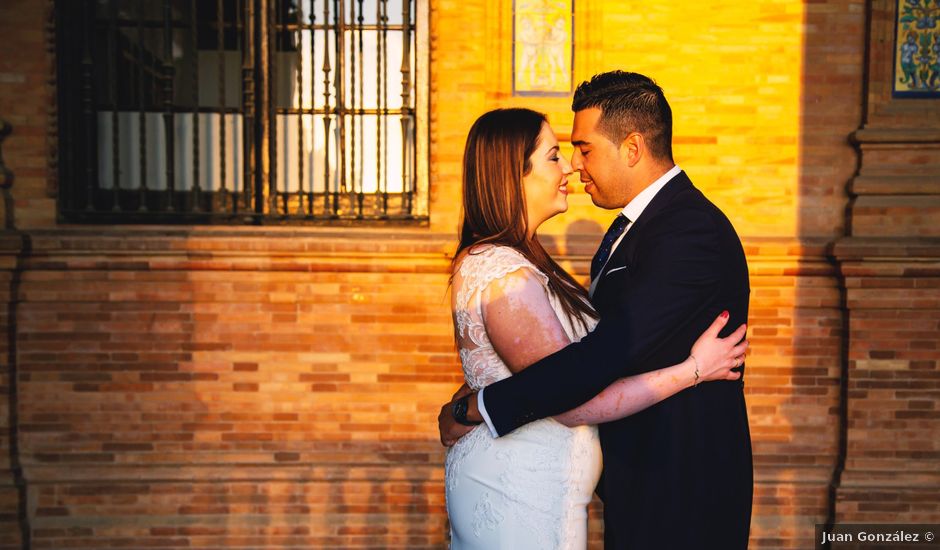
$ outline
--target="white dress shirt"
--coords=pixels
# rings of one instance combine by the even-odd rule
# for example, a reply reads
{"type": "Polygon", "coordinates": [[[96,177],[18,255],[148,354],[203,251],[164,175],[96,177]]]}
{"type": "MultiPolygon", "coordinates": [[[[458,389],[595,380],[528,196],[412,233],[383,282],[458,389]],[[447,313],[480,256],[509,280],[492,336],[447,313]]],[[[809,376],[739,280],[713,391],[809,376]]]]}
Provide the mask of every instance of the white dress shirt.
{"type": "MultiPolygon", "coordinates": [[[[679,165],[675,165],[642,191],[622,209],[622,213],[631,221],[612,247],[608,261],[627,233],[653,199],[662,189],[665,185],[681,172],[679,165]]],[[[484,392],[485,388],[481,388],[477,394],[478,409],[493,436],[499,437],[489,416],[484,405],[484,392]]],[[[589,293],[593,294],[599,275],[597,279],[591,281],[589,293]]],[[[602,268],[600,273],[604,273],[602,268]]]]}

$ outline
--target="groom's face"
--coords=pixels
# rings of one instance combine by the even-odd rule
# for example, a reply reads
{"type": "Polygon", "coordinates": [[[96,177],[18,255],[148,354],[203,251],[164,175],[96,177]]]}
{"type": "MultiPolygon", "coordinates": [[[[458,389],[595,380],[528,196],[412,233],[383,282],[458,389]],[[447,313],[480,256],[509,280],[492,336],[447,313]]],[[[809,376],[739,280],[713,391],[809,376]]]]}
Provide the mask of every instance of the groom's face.
{"type": "Polygon", "coordinates": [[[588,108],[575,113],[571,139],[574,150],[571,162],[572,168],[579,173],[581,182],[585,184],[585,190],[591,197],[596,206],[607,209],[621,209],[628,203],[625,191],[626,179],[629,167],[622,162],[618,146],[597,129],[602,113],[599,108],[588,108]]]}

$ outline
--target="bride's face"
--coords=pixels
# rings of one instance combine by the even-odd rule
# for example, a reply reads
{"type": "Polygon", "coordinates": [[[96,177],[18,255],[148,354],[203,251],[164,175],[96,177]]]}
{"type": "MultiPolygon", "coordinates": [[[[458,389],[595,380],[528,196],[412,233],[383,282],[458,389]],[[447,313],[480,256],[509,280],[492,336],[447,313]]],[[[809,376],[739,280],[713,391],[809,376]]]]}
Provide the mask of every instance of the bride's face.
{"type": "Polygon", "coordinates": [[[523,188],[525,195],[528,219],[527,220],[530,235],[534,233],[539,225],[555,215],[566,211],[568,207],[567,198],[567,178],[573,171],[570,163],[560,153],[557,138],[548,123],[543,123],[539,136],[538,146],[530,158],[531,168],[528,174],[523,176],[523,188]]]}

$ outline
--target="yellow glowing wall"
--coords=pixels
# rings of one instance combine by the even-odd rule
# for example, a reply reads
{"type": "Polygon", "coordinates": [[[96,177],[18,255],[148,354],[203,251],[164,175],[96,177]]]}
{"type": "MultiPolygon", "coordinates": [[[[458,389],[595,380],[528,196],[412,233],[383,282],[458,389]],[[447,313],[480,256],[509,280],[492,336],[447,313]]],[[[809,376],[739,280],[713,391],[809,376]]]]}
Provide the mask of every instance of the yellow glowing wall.
{"type": "MultiPolygon", "coordinates": [[[[727,2],[676,1],[656,3],[616,0],[579,0],[574,7],[574,85],[596,73],[615,68],[649,74],[662,85],[674,110],[675,161],[688,172],[694,182],[729,215],[741,235],[784,237],[813,235],[832,236],[841,232],[845,184],[854,171],[854,154],[845,137],[858,126],[862,44],[859,34],[838,38],[848,25],[855,31],[863,20],[861,2],[830,3],[823,6],[791,1],[727,2]],[[812,70],[805,69],[807,53],[814,56],[812,70]]],[[[511,0],[479,0],[457,4],[441,1],[432,12],[432,32],[437,36],[432,47],[432,224],[447,232],[455,225],[459,201],[459,166],[464,135],[476,116],[490,108],[525,105],[546,112],[560,136],[567,136],[572,120],[569,97],[513,97],[512,39],[514,6],[511,0]]],[[[605,227],[612,214],[596,210],[577,184],[568,214],[548,222],[542,234],[570,233],[573,222],[584,219],[605,227]]],[[[600,231],[593,223],[574,226],[578,228],[600,231]]]]}

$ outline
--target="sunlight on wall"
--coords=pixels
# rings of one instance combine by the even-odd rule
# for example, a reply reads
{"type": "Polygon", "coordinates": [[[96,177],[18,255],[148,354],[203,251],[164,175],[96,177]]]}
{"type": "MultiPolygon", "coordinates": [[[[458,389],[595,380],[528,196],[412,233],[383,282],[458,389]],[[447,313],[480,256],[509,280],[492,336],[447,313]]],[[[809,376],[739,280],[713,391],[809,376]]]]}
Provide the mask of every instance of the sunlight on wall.
{"type": "MultiPolygon", "coordinates": [[[[804,8],[801,2],[711,3],[681,1],[653,5],[603,1],[590,4],[588,36],[576,41],[577,82],[596,73],[619,68],[649,75],[662,86],[674,112],[674,158],[695,184],[728,215],[741,235],[786,236],[796,234],[799,211],[798,192],[804,8]],[[584,40],[602,52],[595,54],[583,51],[584,40]],[[596,66],[588,60],[597,57],[596,66]]],[[[561,232],[573,219],[590,218],[605,227],[614,214],[600,216],[585,194],[575,194],[569,214],[549,223],[547,232],[561,232]]],[[[553,121],[557,132],[569,133],[571,116],[553,121]]]]}

